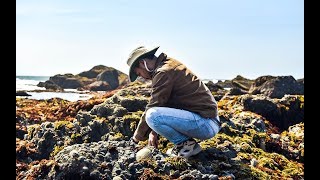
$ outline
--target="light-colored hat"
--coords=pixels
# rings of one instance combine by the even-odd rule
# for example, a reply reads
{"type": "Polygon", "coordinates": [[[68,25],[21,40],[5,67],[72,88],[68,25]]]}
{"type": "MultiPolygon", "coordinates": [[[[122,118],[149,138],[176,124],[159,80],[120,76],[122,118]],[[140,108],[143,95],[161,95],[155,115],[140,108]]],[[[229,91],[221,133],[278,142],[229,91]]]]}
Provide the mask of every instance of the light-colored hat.
{"type": "Polygon", "coordinates": [[[143,46],[139,46],[141,47],[138,47],[131,52],[127,61],[127,63],[129,66],[130,67],[129,72],[129,78],[131,82],[135,81],[137,77],[137,75],[134,71],[134,68],[137,64],[139,59],[152,55],[154,55],[157,50],[158,50],[159,46],[156,47],[151,49],[147,49],[147,48],[143,46]]]}

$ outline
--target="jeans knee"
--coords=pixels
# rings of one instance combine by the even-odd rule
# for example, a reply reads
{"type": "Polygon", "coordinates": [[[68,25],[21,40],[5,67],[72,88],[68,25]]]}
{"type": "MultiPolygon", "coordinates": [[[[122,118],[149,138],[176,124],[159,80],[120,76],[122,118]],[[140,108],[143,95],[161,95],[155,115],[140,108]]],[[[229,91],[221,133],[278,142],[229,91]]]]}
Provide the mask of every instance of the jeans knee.
{"type": "Polygon", "coordinates": [[[219,132],[220,126],[214,122],[211,121],[209,127],[210,130],[208,134],[208,139],[213,137],[219,132]]]}
{"type": "Polygon", "coordinates": [[[156,117],[160,116],[159,112],[157,107],[153,107],[149,109],[146,111],[146,118],[145,116],[147,124],[150,126],[150,125],[153,126],[155,122],[154,122],[156,118],[156,117]]]}

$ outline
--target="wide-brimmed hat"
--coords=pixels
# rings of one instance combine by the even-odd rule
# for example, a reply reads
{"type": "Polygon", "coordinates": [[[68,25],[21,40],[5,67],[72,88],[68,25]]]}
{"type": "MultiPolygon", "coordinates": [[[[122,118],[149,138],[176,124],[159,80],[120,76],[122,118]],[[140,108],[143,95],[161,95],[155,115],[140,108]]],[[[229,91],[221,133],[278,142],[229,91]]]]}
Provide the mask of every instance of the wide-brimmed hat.
{"type": "Polygon", "coordinates": [[[138,76],[137,75],[134,71],[134,68],[137,64],[139,59],[150,56],[150,55],[154,55],[157,50],[158,50],[159,46],[158,46],[154,48],[149,49],[144,46],[141,46],[135,49],[131,52],[127,61],[127,63],[129,66],[130,67],[129,72],[129,78],[131,82],[135,81],[138,76]]]}

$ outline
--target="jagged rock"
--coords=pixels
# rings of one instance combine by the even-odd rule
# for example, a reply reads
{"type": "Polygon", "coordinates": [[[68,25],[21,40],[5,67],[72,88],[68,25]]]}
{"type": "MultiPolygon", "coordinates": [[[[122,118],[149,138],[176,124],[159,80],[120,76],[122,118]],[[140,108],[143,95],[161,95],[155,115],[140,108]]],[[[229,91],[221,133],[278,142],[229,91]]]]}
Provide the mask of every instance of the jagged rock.
{"type": "Polygon", "coordinates": [[[291,76],[276,76],[278,77],[270,76],[262,76],[258,78],[257,78],[249,90],[249,93],[254,94],[263,94],[271,98],[281,98],[285,95],[287,94],[296,95],[300,95],[304,94],[304,86],[299,83],[291,76]]]}
{"type": "Polygon", "coordinates": [[[125,179],[136,177],[134,174],[130,174],[126,171],[127,165],[133,162],[135,158],[134,152],[133,150],[134,144],[130,142],[122,141],[111,141],[107,142],[102,141],[96,142],[80,144],[76,144],[71,146],[66,147],[62,150],[54,157],[57,163],[56,168],[52,168],[50,173],[48,174],[48,178],[53,179],[68,179],[72,178],[77,179],[111,179],[114,177],[119,176],[125,179]]]}
{"type": "MultiPolygon", "coordinates": [[[[96,66],[95,66],[88,71],[84,71],[78,74],[79,76],[89,78],[89,79],[96,78],[98,74],[99,74],[105,71],[110,69],[110,68],[103,65],[98,65],[96,66]]],[[[113,70],[112,68],[111,70],[113,70]]]]}
{"type": "Polygon", "coordinates": [[[48,80],[44,82],[39,82],[37,86],[42,87],[44,87],[48,90],[59,91],[63,91],[63,88],[62,88],[58,85],[53,82],[54,81],[48,80]]]}
{"type": "Polygon", "coordinates": [[[222,81],[220,80],[215,84],[217,85],[224,88],[238,88],[246,91],[250,88],[254,81],[255,80],[251,80],[243,77],[239,75],[237,75],[234,79],[230,80],[226,80],[222,81]]]}
{"type": "Polygon", "coordinates": [[[216,101],[222,100],[221,99],[225,96],[223,95],[213,95],[216,101]]]}
{"type": "Polygon", "coordinates": [[[38,86],[43,87],[47,89],[59,90],[64,89],[76,89],[81,90],[102,91],[106,91],[113,90],[121,86],[125,85],[129,83],[128,76],[120,71],[117,70],[111,67],[104,66],[102,65],[98,65],[87,71],[82,72],[76,75],[70,74],[71,73],[63,74],[58,74],[51,77],[47,81],[38,83],[38,86]]]}
{"type": "Polygon", "coordinates": [[[254,83],[254,80],[251,80],[243,77],[239,75],[237,75],[236,78],[235,78],[231,80],[231,85],[232,83],[233,87],[238,88],[245,91],[248,91],[253,83],[254,83]]]}
{"type": "Polygon", "coordinates": [[[84,87],[83,89],[86,89],[92,91],[108,91],[113,89],[107,82],[101,81],[96,81],[84,87]]]}
{"type": "Polygon", "coordinates": [[[221,81],[223,80],[217,80],[219,81],[215,84],[217,85],[224,88],[232,88],[233,86],[231,80],[227,80],[221,81]]]}
{"type": "Polygon", "coordinates": [[[216,92],[220,90],[221,90],[225,89],[221,86],[212,82],[213,81],[208,81],[206,84],[207,88],[208,87],[211,92],[216,92]]]}
{"type": "Polygon", "coordinates": [[[297,79],[297,81],[300,85],[304,86],[304,78],[300,78],[302,79],[297,79]]]}
{"type": "Polygon", "coordinates": [[[247,91],[243,90],[239,88],[231,88],[228,93],[224,94],[227,96],[228,95],[240,95],[247,94],[247,91]]]}
{"type": "Polygon", "coordinates": [[[266,96],[253,96],[247,95],[249,96],[243,96],[241,101],[243,104],[244,110],[251,111],[261,115],[265,117],[273,123],[280,129],[286,129],[290,126],[304,121],[304,104],[299,98],[299,96],[291,95],[285,95],[282,99],[278,100],[273,100],[266,96]]]}
{"type": "Polygon", "coordinates": [[[103,81],[107,83],[108,83],[111,88],[112,89],[116,89],[119,85],[119,79],[118,81],[119,74],[117,70],[115,69],[108,71],[104,71],[97,75],[97,81],[103,81]]]}
{"type": "Polygon", "coordinates": [[[80,111],[76,116],[77,121],[78,121],[81,126],[85,126],[94,119],[94,115],[93,117],[89,112],[80,111]]]}
{"type": "Polygon", "coordinates": [[[83,84],[78,78],[71,74],[67,74],[63,75],[59,74],[52,77],[50,77],[48,81],[50,81],[52,82],[63,89],[75,89],[79,88],[83,86],[83,84]]]}
{"type": "Polygon", "coordinates": [[[120,100],[120,102],[121,106],[125,107],[129,112],[140,111],[138,110],[144,111],[146,106],[148,102],[148,99],[144,98],[140,98],[136,97],[137,98],[124,98],[120,100]]]}

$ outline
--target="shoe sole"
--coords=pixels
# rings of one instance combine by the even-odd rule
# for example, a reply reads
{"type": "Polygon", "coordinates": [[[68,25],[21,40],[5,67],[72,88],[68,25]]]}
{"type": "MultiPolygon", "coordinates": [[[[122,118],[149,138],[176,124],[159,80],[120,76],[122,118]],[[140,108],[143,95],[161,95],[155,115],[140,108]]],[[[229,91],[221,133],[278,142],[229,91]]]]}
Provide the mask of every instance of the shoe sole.
{"type": "Polygon", "coordinates": [[[199,144],[195,145],[197,146],[196,149],[193,150],[190,154],[191,155],[185,156],[184,157],[186,158],[190,158],[188,157],[196,155],[202,151],[202,149],[200,145],[199,144]]]}
{"type": "Polygon", "coordinates": [[[199,144],[195,145],[197,146],[196,149],[195,149],[190,153],[191,154],[187,156],[179,155],[174,155],[171,153],[172,149],[172,148],[167,150],[166,154],[171,157],[182,156],[180,157],[189,158],[191,156],[192,156],[196,155],[202,151],[202,149],[200,145],[199,144]]]}

